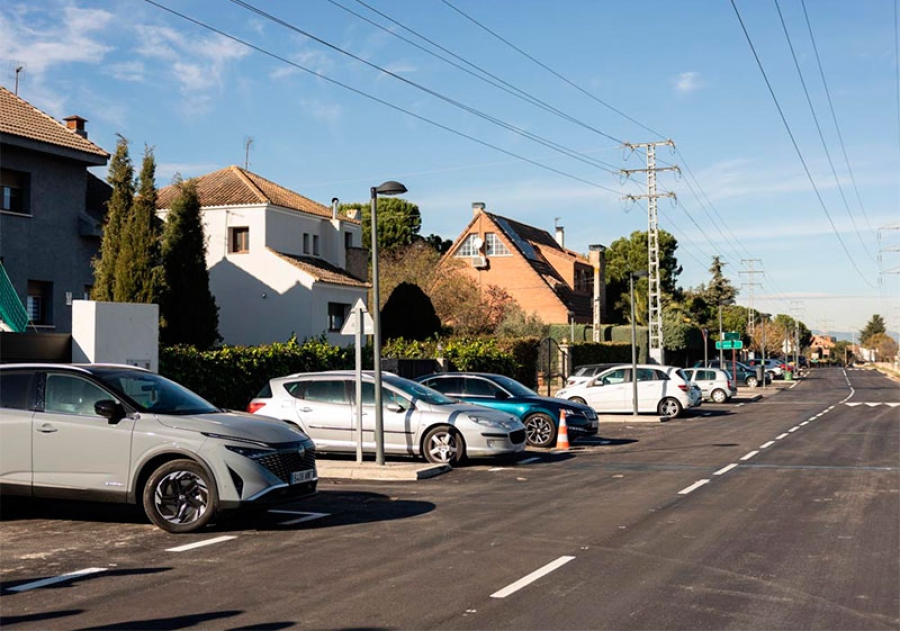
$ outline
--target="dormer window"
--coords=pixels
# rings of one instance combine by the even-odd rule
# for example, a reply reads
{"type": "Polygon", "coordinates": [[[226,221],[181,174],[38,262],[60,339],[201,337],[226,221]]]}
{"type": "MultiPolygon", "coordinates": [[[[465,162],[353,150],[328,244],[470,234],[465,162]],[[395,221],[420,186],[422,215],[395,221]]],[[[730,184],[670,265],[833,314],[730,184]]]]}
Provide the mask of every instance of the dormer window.
{"type": "Polygon", "coordinates": [[[460,257],[473,257],[481,255],[480,248],[483,245],[480,238],[477,234],[469,234],[458,249],[455,256],[460,257]]]}
{"type": "Polygon", "coordinates": [[[511,253],[504,243],[500,239],[496,233],[489,233],[491,232],[485,234],[485,254],[488,256],[509,256],[511,253]]]}

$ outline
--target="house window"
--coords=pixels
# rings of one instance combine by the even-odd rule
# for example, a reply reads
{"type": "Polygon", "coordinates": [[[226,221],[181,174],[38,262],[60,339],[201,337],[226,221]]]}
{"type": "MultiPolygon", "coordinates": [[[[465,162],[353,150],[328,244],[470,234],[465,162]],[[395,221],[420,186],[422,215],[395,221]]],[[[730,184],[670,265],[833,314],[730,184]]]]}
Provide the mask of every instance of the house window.
{"type": "Polygon", "coordinates": [[[313,235],[313,255],[318,256],[319,254],[319,236],[317,235],[313,235]]]}
{"type": "Polygon", "coordinates": [[[576,268],[575,271],[574,286],[574,290],[579,292],[592,293],[593,291],[593,281],[594,275],[592,269],[576,268]]]}
{"type": "Polygon", "coordinates": [[[28,194],[30,179],[29,174],[22,172],[5,169],[0,169],[0,210],[9,212],[25,214],[29,214],[28,194]]]}
{"type": "Polygon", "coordinates": [[[349,304],[339,303],[328,303],[328,328],[329,332],[339,332],[343,327],[346,321],[350,306],[349,304]]]}
{"type": "Polygon", "coordinates": [[[302,242],[302,248],[303,254],[310,254],[310,235],[307,233],[303,233],[302,242]]]}
{"type": "Polygon", "coordinates": [[[477,234],[469,234],[457,250],[456,257],[472,257],[479,256],[481,253],[476,245],[480,239],[477,234]]]}
{"type": "Polygon", "coordinates": [[[508,256],[512,254],[505,245],[499,238],[496,233],[486,233],[485,238],[485,254],[488,256],[508,256]]]}
{"type": "Polygon", "coordinates": [[[249,252],[249,227],[234,227],[229,229],[230,234],[229,239],[229,253],[245,253],[249,252]]]}
{"type": "Polygon", "coordinates": [[[35,325],[53,325],[52,301],[53,283],[45,281],[40,281],[28,280],[28,292],[26,300],[26,309],[30,322],[35,325]]]}

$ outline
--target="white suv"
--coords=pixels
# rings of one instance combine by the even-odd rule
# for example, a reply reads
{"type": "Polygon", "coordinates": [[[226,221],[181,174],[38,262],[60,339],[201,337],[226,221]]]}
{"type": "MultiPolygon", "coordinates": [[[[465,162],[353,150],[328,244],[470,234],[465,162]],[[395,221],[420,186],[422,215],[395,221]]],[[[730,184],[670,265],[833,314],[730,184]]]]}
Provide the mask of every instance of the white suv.
{"type": "Polygon", "coordinates": [[[317,478],[314,443],[304,433],[283,422],[219,409],[185,388],[154,373],[129,366],[111,365],[11,364],[0,366],[0,492],[8,494],[142,504],[148,518],[162,529],[174,533],[193,532],[207,525],[219,509],[230,509],[310,495],[316,492],[317,478]]]}

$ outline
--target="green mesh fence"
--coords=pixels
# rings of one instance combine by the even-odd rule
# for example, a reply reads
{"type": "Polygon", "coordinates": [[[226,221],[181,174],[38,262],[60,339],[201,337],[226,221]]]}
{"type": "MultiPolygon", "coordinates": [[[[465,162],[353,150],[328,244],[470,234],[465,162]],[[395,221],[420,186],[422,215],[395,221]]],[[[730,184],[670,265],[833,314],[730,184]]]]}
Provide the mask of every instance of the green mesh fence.
{"type": "Polygon", "coordinates": [[[28,316],[26,310],[14,289],[2,263],[0,263],[0,318],[15,332],[25,332],[28,322],[28,316]]]}

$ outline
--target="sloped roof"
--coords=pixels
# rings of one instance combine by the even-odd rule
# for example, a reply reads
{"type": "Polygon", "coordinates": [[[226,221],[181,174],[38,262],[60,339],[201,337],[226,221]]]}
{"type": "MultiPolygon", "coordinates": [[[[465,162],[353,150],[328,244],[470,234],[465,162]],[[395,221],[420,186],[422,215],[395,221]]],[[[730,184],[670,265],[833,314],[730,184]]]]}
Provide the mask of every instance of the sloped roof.
{"type": "Polygon", "coordinates": [[[279,252],[270,248],[266,248],[275,255],[308,274],[320,282],[332,284],[364,288],[369,286],[369,284],[353,276],[346,271],[323,260],[314,257],[294,255],[279,252]]]}
{"type": "MultiPolygon", "coordinates": [[[[233,165],[214,172],[194,178],[197,183],[201,206],[206,207],[269,204],[327,218],[332,218],[332,209],[240,167],[233,165]]],[[[174,184],[159,190],[157,208],[162,209],[170,207],[178,192],[174,184]]],[[[340,218],[345,221],[359,223],[359,219],[340,218]]]]}
{"type": "Polygon", "coordinates": [[[0,134],[6,134],[82,152],[105,159],[109,158],[110,154],[99,146],[69,129],[62,123],[33,106],[4,87],[0,86],[0,134]]]}

